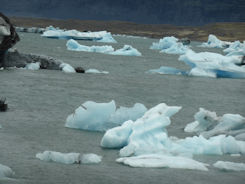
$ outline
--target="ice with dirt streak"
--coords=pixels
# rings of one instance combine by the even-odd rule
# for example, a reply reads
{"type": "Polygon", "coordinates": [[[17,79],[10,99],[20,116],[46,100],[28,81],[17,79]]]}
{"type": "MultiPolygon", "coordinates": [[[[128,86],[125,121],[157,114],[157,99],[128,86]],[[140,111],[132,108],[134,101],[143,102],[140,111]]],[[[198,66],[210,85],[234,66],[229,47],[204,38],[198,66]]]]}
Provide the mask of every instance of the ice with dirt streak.
{"type": "Polygon", "coordinates": [[[86,130],[95,131],[104,131],[116,126],[120,125],[124,122],[128,120],[135,120],[142,116],[147,110],[145,106],[143,104],[137,103],[132,107],[128,108],[124,107],[120,107],[117,109],[114,99],[110,102],[106,103],[97,103],[92,101],[88,101],[84,103],[79,107],[75,110],[75,112],[67,117],[65,126],[71,128],[86,130]]]}

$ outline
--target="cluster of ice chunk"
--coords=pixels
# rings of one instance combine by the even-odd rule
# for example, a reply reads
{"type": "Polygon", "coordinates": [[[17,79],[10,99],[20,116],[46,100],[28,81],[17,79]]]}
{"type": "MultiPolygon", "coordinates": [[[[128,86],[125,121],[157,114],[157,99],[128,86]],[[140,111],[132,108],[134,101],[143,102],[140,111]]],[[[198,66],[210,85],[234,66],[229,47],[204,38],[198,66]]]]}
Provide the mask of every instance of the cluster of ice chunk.
{"type": "Polygon", "coordinates": [[[236,140],[235,137],[222,135],[215,136],[208,139],[200,135],[201,136],[188,137],[184,139],[171,139],[168,135],[166,127],[171,124],[170,117],[179,111],[182,108],[178,106],[167,106],[166,104],[162,103],[149,110],[140,118],[135,121],[126,121],[120,126],[107,130],[101,141],[101,146],[107,148],[121,148],[119,153],[121,157],[127,157],[125,158],[120,158],[116,161],[135,167],[164,167],[181,168],[194,169],[207,170],[206,165],[197,161],[191,160],[190,156],[193,154],[214,154],[218,155],[227,154],[245,154],[245,142],[236,140]],[[181,162],[176,163],[176,159],[181,162]]]}
{"type": "Polygon", "coordinates": [[[53,162],[67,164],[81,164],[79,163],[88,164],[97,164],[101,162],[102,158],[103,157],[92,153],[86,154],[81,155],[80,153],[63,153],[52,151],[43,151],[45,152],[36,154],[36,158],[37,158],[43,161],[49,162],[53,162]]]}
{"type": "Polygon", "coordinates": [[[50,28],[43,32],[43,33],[41,36],[49,38],[66,39],[83,40],[87,40],[103,42],[110,43],[116,43],[116,40],[112,37],[111,33],[106,31],[90,32],[82,32],[75,30],[63,30],[58,28],[50,27],[50,28]]]}
{"type": "Polygon", "coordinates": [[[13,177],[14,173],[11,168],[10,168],[7,166],[0,164],[0,179],[3,178],[9,178],[13,177]]]}
{"type": "Polygon", "coordinates": [[[245,118],[242,116],[238,114],[225,114],[221,117],[218,117],[215,112],[213,112],[200,108],[199,112],[196,113],[194,117],[195,121],[186,125],[185,129],[185,132],[194,132],[206,138],[221,134],[230,135],[234,137],[238,140],[242,140],[245,141],[245,118]]]}
{"type": "Polygon", "coordinates": [[[116,109],[116,105],[114,101],[112,101],[108,103],[98,103],[91,101],[87,101],[75,110],[75,112],[67,117],[65,126],[71,128],[73,128],[94,131],[104,131],[108,129],[119,125],[128,120],[135,120],[142,116],[147,110],[145,106],[142,104],[136,103],[133,107],[129,108],[123,107],[116,109]]]}
{"type": "Polygon", "coordinates": [[[173,54],[182,54],[186,53],[187,50],[189,50],[189,48],[181,43],[178,39],[172,36],[170,37],[165,37],[159,40],[159,42],[154,42],[150,48],[151,49],[161,50],[162,53],[173,54]]]}
{"type": "Polygon", "coordinates": [[[232,42],[223,41],[219,40],[215,35],[211,34],[210,34],[208,38],[208,41],[204,43],[202,43],[201,47],[216,48],[224,48],[228,47],[231,43],[232,42]]]}
{"type": "Polygon", "coordinates": [[[129,45],[124,45],[124,47],[120,49],[116,50],[111,46],[106,45],[104,46],[87,46],[79,44],[78,42],[72,39],[71,39],[67,41],[66,45],[68,50],[75,51],[93,52],[104,53],[104,54],[117,55],[135,56],[141,56],[142,54],[136,49],[129,45]]]}

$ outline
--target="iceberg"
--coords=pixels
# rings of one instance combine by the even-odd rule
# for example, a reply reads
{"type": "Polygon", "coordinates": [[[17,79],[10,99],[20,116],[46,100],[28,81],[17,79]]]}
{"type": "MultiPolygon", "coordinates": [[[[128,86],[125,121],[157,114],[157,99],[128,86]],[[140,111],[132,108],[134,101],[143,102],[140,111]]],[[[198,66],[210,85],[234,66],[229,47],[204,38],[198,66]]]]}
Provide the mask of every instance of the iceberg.
{"type": "Polygon", "coordinates": [[[107,71],[100,71],[96,69],[89,69],[85,71],[85,73],[89,73],[100,74],[109,74],[109,72],[107,71]]]}
{"type": "Polygon", "coordinates": [[[210,34],[208,38],[208,41],[206,43],[202,43],[201,47],[216,48],[224,48],[228,47],[231,43],[231,42],[222,41],[218,39],[215,35],[211,34],[210,34]]]}
{"type": "Polygon", "coordinates": [[[228,171],[245,171],[245,164],[243,163],[237,163],[225,161],[217,161],[217,162],[213,164],[213,166],[221,170],[228,171]]]}
{"type": "Polygon", "coordinates": [[[43,161],[50,162],[54,162],[66,164],[79,164],[80,162],[80,153],[63,153],[52,151],[45,151],[42,153],[37,153],[35,157],[43,161]]]}
{"type": "Polygon", "coordinates": [[[63,63],[59,65],[60,68],[63,72],[68,73],[76,73],[75,69],[70,65],[66,63],[63,63]]]}
{"type": "Polygon", "coordinates": [[[9,178],[13,177],[14,173],[11,168],[10,168],[7,166],[0,164],[0,179],[3,178],[9,178]]]}
{"type": "Polygon", "coordinates": [[[199,112],[198,112],[194,115],[195,120],[194,122],[187,124],[184,130],[186,132],[193,132],[206,138],[210,138],[210,137],[222,134],[226,135],[230,135],[234,137],[238,140],[245,140],[245,118],[238,114],[225,114],[221,117],[217,116],[215,112],[211,112],[200,107],[199,112]]]}
{"type": "Polygon", "coordinates": [[[68,50],[75,51],[93,52],[103,53],[107,53],[115,51],[113,50],[115,49],[111,46],[89,46],[81,45],[76,41],[72,39],[71,39],[67,41],[66,45],[68,50]]]}
{"type": "Polygon", "coordinates": [[[124,47],[113,52],[108,53],[112,55],[118,55],[133,56],[142,56],[142,54],[136,49],[129,45],[124,45],[124,47]]]}
{"type": "Polygon", "coordinates": [[[41,66],[40,62],[35,62],[37,63],[30,63],[25,66],[25,69],[32,70],[39,70],[40,68],[40,64],[41,66]]]}
{"type": "Polygon", "coordinates": [[[81,158],[81,162],[84,164],[97,164],[101,162],[102,158],[103,157],[96,154],[90,153],[88,154],[83,154],[81,158]]]}
{"type": "Polygon", "coordinates": [[[227,78],[245,78],[245,68],[243,68],[243,67],[236,65],[241,63],[241,59],[235,56],[224,56],[220,54],[208,52],[195,53],[194,51],[190,50],[183,55],[179,56],[179,61],[182,61],[188,65],[192,68],[189,72],[190,77],[191,76],[204,76],[208,77],[227,78]]]}
{"type": "Polygon", "coordinates": [[[162,168],[169,167],[167,168],[185,169],[200,170],[204,171],[208,171],[207,167],[205,167],[209,165],[193,160],[194,159],[179,156],[175,156],[158,154],[151,154],[147,155],[143,155],[130,157],[125,157],[117,159],[116,161],[123,164],[128,165],[132,167],[139,167],[162,168]]]}
{"type": "Polygon", "coordinates": [[[63,30],[58,28],[50,27],[51,28],[46,28],[46,29],[41,36],[43,37],[61,39],[66,39],[83,40],[87,40],[104,42],[111,43],[116,43],[116,40],[112,37],[111,33],[106,31],[90,32],[82,32],[75,30],[63,30]]]}
{"type": "Polygon", "coordinates": [[[152,47],[151,45],[150,49],[162,50],[159,52],[170,54],[182,54],[186,53],[187,50],[189,50],[189,47],[184,45],[176,38],[172,36],[170,37],[164,37],[164,38],[159,40],[159,42],[153,42],[152,47]]]}
{"type": "Polygon", "coordinates": [[[132,108],[121,107],[118,109],[116,109],[116,105],[114,101],[112,101],[108,103],[98,103],[91,101],[87,101],[75,110],[75,112],[67,117],[65,126],[71,128],[94,131],[104,131],[108,129],[119,125],[128,120],[135,120],[140,117],[147,111],[146,107],[142,104],[140,104],[136,103],[132,108]]]}
{"type": "Polygon", "coordinates": [[[76,41],[72,39],[71,39],[67,41],[66,45],[68,50],[75,51],[93,52],[108,54],[113,55],[117,55],[134,56],[141,56],[142,54],[136,49],[129,45],[124,45],[124,47],[115,51],[113,47],[111,46],[106,46],[108,45],[102,46],[89,46],[81,45],[76,41]]]}

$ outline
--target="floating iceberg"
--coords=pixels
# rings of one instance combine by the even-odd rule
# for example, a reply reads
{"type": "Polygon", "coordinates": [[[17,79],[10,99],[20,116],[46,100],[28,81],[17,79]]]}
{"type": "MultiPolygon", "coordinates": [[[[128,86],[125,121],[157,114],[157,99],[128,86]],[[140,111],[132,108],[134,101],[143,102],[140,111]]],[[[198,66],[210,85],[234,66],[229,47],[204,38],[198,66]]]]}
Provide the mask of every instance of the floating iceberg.
{"type": "Polygon", "coordinates": [[[89,46],[81,45],[76,41],[72,39],[71,39],[67,41],[66,45],[68,50],[75,51],[93,52],[108,54],[115,55],[135,56],[141,56],[142,54],[136,49],[129,45],[124,45],[124,47],[115,51],[114,52],[114,48],[111,46],[89,46]]]}
{"type": "Polygon", "coordinates": [[[115,49],[111,46],[89,46],[81,45],[76,41],[72,39],[71,39],[67,41],[66,45],[68,50],[75,51],[93,52],[103,53],[107,53],[115,51],[113,50],[115,49]]]}
{"type": "Polygon", "coordinates": [[[101,162],[102,158],[103,157],[98,155],[91,153],[87,154],[83,154],[81,158],[81,162],[84,164],[97,164],[101,162]]]}
{"type": "Polygon", "coordinates": [[[195,121],[186,125],[185,129],[185,132],[194,132],[207,138],[221,134],[230,135],[234,137],[238,140],[242,140],[245,141],[245,118],[240,115],[236,114],[225,114],[221,117],[218,117],[215,112],[211,112],[202,108],[200,108],[199,112],[196,113],[194,117],[195,121]]]}
{"type": "Polygon", "coordinates": [[[63,72],[68,73],[76,73],[75,69],[70,65],[66,63],[61,63],[63,64],[59,64],[61,65],[59,66],[63,72]]]}
{"type": "Polygon", "coordinates": [[[30,63],[25,66],[25,69],[32,70],[39,70],[40,68],[40,64],[41,66],[40,62],[35,62],[37,63],[30,63]]]}
{"type": "Polygon", "coordinates": [[[116,40],[112,37],[111,33],[106,31],[92,32],[82,32],[75,30],[64,30],[56,28],[50,27],[52,28],[45,30],[41,36],[49,38],[65,39],[84,40],[98,41],[103,42],[112,43],[116,43],[116,40]]]}
{"type": "Polygon", "coordinates": [[[116,105],[114,101],[112,101],[108,103],[98,103],[90,101],[87,101],[77,108],[74,113],[68,116],[66,122],[65,126],[71,128],[81,129],[85,130],[96,131],[104,131],[108,129],[119,125],[128,120],[135,120],[140,117],[147,111],[146,107],[142,104],[137,103],[132,107],[131,108],[121,107],[118,109],[116,109],[116,105]]]}
{"type": "Polygon", "coordinates": [[[89,69],[85,71],[85,73],[89,73],[102,74],[107,74],[110,72],[106,71],[100,71],[96,69],[89,69]]]}
{"type": "Polygon", "coordinates": [[[217,161],[217,162],[213,164],[213,166],[221,170],[228,171],[245,171],[245,164],[243,163],[237,163],[225,161],[217,161]]]}
{"type": "Polygon", "coordinates": [[[183,159],[182,157],[189,157],[193,155],[208,154],[222,155],[223,154],[245,154],[245,141],[237,141],[234,137],[222,135],[215,136],[208,139],[200,135],[201,136],[188,137],[184,139],[172,138],[168,136],[166,127],[171,124],[170,118],[181,109],[181,107],[175,106],[167,106],[166,104],[162,103],[149,110],[140,118],[135,121],[126,121],[120,126],[107,130],[101,141],[101,146],[105,148],[121,148],[119,153],[121,157],[127,157],[125,158],[120,158],[116,161],[135,167],[162,167],[185,168],[194,169],[203,166],[202,169],[206,171],[205,166],[192,160],[193,165],[187,167],[188,159],[183,159]],[[172,166],[170,161],[175,159],[180,160],[180,165],[174,162],[172,166]],[[166,161],[167,158],[171,159],[166,161]]]}
{"type": "Polygon", "coordinates": [[[0,164],[0,179],[3,178],[9,178],[13,177],[14,173],[11,168],[10,168],[7,166],[0,164]]]}
{"type": "Polygon", "coordinates": [[[176,38],[172,36],[170,37],[164,37],[164,38],[159,40],[159,42],[154,42],[150,48],[151,49],[161,50],[162,53],[173,54],[182,54],[186,53],[187,50],[189,50],[189,47],[185,46],[180,42],[177,41],[180,41],[176,38]]]}
{"type": "Polygon", "coordinates": [[[37,158],[43,161],[50,162],[54,162],[66,164],[79,164],[80,162],[80,153],[63,153],[52,151],[43,151],[45,152],[36,154],[36,158],[37,158]]]}
{"type": "Polygon", "coordinates": [[[215,35],[211,34],[210,34],[208,38],[208,41],[206,43],[202,43],[201,47],[216,48],[224,48],[228,47],[231,43],[231,42],[222,41],[218,39],[215,35]]]}
{"type": "Polygon", "coordinates": [[[141,56],[142,54],[136,49],[129,45],[124,45],[124,47],[113,52],[111,52],[108,54],[114,55],[118,55],[133,56],[141,56]]]}
{"type": "Polygon", "coordinates": [[[234,56],[224,56],[220,54],[208,52],[195,53],[194,51],[190,50],[185,54],[180,56],[179,60],[184,62],[192,68],[189,72],[190,77],[191,76],[202,76],[207,77],[228,78],[245,78],[245,68],[237,65],[241,63],[241,58],[234,56]]]}
{"type": "Polygon", "coordinates": [[[150,154],[148,155],[143,155],[131,157],[125,157],[117,159],[116,161],[123,164],[128,165],[132,167],[137,167],[164,168],[166,167],[170,168],[183,169],[188,169],[197,170],[208,171],[208,170],[206,166],[208,165],[194,160],[193,159],[179,156],[175,156],[158,154],[150,154]]]}

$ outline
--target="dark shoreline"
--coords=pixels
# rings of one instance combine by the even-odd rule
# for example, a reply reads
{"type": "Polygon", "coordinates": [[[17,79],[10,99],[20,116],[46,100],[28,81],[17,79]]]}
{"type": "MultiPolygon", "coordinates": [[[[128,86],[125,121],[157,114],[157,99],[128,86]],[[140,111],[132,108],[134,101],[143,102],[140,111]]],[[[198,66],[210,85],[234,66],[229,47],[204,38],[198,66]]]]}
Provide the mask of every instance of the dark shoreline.
{"type": "Polygon", "coordinates": [[[151,38],[161,38],[167,36],[174,36],[178,38],[182,38],[186,37],[192,40],[199,41],[207,41],[208,35],[211,34],[215,34],[219,39],[227,41],[233,41],[238,40],[242,41],[245,40],[245,22],[236,22],[208,24],[203,26],[179,26],[164,24],[139,24],[130,22],[116,21],[106,21],[84,20],[79,20],[69,19],[65,20],[53,19],[35,18],[17,17],[10,17],[13,24],[17,26],[28,27],[46,27],[50,25],[64,29],[76,29],[80,31],[100,31],[105,30],[110,32],[113,34],[123,34],[135,36],[143,36],[151,38]]]}

